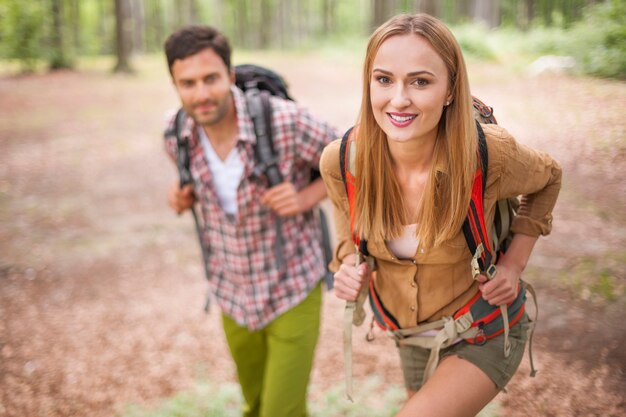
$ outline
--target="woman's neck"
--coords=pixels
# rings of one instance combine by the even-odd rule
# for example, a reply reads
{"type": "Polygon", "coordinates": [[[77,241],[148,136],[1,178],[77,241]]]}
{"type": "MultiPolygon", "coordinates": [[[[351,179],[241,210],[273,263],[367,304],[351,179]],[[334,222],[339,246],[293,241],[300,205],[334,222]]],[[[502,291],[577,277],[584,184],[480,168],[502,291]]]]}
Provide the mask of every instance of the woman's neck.
{"type": "Polygon", "coordinates": [[[423,141],[415,141],[404,142],[388,141],[391,156],[396,174],[404,176],[408,175],[411,176],[429,173],[434,159],[435,146],[436,142],[436,136],[431,139],[423,141]]]}

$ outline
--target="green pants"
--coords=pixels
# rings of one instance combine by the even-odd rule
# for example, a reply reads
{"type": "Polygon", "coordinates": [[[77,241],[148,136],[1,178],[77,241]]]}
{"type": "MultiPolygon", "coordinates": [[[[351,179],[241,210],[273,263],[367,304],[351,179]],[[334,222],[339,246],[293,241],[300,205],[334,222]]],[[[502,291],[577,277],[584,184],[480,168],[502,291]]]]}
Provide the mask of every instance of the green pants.
{"type": "Polygon", "coordinates": [[[240,326],[229,317],[222,315],[226,339],[237,368],[237,372],[244,399],[243,417],[305,417],[307,387],[312,366],[314,351],[319,336],[321,301],[321,288],[319,284],[303,302],[278,317],[262,330],[252,331],[240,326]]]}

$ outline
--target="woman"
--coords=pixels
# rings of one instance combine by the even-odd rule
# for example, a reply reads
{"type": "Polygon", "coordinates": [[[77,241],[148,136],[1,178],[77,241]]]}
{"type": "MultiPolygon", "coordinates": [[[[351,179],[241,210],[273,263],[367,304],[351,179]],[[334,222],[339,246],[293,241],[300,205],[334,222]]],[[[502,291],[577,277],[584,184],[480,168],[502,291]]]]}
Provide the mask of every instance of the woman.
{"type": "MultiPolygon", "coordinates": [[[[504,129],[495,125],[481,125],[487,144],[489,158],[483,202],[485,224],[491,228],[497,200],[522,195],[521,206],[511,228],[514,235],[506,254],[497,259],[495,276],[472,275],[472,257],[461,229],[467,216],[475,175],[479,166],[477,126],[472,114],[472,101],[465,64],[459,45],[449,30],[439,20],[424,14],[395,16],[374,32],[368,43],[363,72],[363,96],[358,123],[350,137],[356,142],[354,215],[351,228],[350,211],[340,165],[340,140],[329,144],[322,155],[321,171],[334,207],[338,243],[333,264],[335,275],[334,292],[342,300],[353,301],[367,284],[371,273],[367,263],[355,264],[358,257],[352,239],[353,232],[367,241],[366,250],[374,260],[376,272],[371,288],[380,303],[402,330],[448,318],[481,292],[484,299],[495,310],[516,300],[520,291],[520,278],[539,235],[547,235],[551,229],[552,211],[560,188],[561,170],[557,162],[548,156],[517,143],[504,129]]],[[[507,336],[510,349],[505,353],[503,333],[480,343],[469,343],[461,337],[447,341],[438,353],[438,364],[429,378],[424,378],[431,351],[400,341],[399,348],[408,400],[397,416],[474,416],[508,383],[519,364],[525,348],[528,320],[525,314],[511,326],[507,336]]]]}

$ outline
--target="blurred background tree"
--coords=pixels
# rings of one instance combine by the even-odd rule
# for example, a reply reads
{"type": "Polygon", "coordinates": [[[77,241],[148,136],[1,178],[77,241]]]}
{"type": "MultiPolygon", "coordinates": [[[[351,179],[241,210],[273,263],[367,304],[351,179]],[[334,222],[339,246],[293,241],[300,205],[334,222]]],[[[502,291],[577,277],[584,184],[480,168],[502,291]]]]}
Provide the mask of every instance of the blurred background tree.
{"type": "Polygon", "coordinates": [[[540,50],[576,56],[583,72],[606,77],[625,78],[626,0],[336,0],[44,0],[0,0],[0,59],[14,59],[20,62],[22,71],[33,71],[38,62],[47,62],[51,70],[72,67],[72,57],[116,54],[115,71],[131,71],[131,54],[160,52],[166,36],[180,26],[191,23],[206,23],[218,27],[230,37],[235,48],[301,48],[328,41],[367,36],[372,29],[396,13],[421,11],[432,14],[452,25],[479,24],[490,30],[502,28],[528,32],[543,30],[546,35],[537,46],[540,50]]]}

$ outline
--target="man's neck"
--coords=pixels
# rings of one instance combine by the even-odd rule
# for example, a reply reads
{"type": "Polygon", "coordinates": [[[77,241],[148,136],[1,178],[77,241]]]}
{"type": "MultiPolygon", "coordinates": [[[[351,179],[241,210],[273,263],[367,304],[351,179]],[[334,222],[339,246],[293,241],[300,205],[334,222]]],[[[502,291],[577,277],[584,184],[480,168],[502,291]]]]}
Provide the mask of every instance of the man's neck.
{"type": "Polygon", "coordinates": [[[210,125],[203,125],[202,127],[210,143],[220,159],[224,161],[228,156],[237,143],[238,135],[239,134],[236,113],[234,105],[228,113],[219,123],[210,125]]]}

